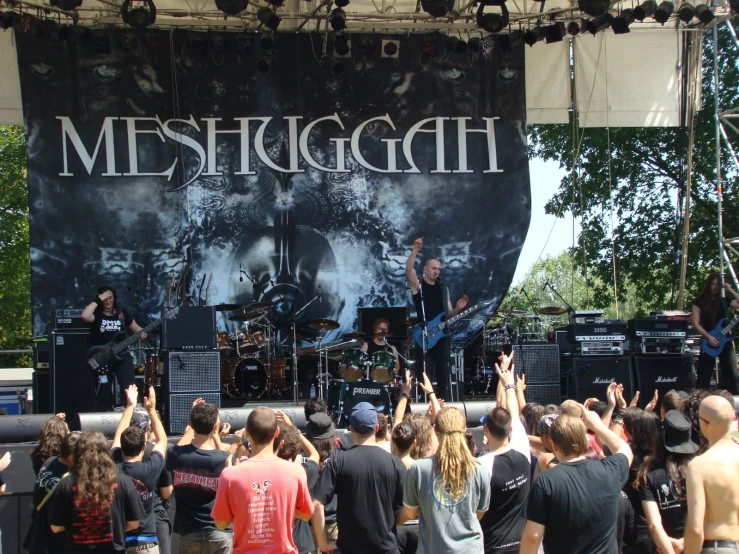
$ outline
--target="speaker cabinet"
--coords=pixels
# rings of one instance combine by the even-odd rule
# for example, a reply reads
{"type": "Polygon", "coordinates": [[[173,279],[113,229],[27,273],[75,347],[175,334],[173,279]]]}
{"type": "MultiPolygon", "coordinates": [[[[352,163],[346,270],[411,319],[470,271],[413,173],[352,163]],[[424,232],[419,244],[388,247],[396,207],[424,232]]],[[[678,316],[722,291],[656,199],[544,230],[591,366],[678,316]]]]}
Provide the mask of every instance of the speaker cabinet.
{"type": "Polygon", "coordinates": [[[64,412],[69,416],[73,414],[97,411],[95,392],[96,381],[92,373],[87,366],[87,358],[86,354],[89,344],[89,331],[62,331],[51,332],[51,363],[52,367],[50,385],[51,413],[57,413],[64,412]]]}
{"type": "Polygon", "coordinates": [[[216,320],[214,306],[181,306],[177,318],[165,319],[163,323],[163,336],[162,349],[167,350],[200,351],[213,350],[217,348],[216,320]]]}
{"type": "Polygon", "coordinates": [[[168,432],[170,435],[179,434],[184,434],[185,428],[190,422],[190,415],[193,401],[198,398],[202,398],[207,403],[214,404],[220,408],[221,397],[220,392],[210,393],[204,393],[192,392],[190,393],[169,394],[166,400],[167,406],[168,432]]]}
{"type": "MultiPolygon", "coordinates": [[[[566,386],[566,398],[582,402],[589,398],[594,397],[605,401],[608,384],[614,381],[624,386],[624,396],[627,401],[631,399],[635,391],[632,380],[630,356],[575,356],[566,360],[565,364],[566,374],[565,378],[566,386]]],[[[527,384],[527,399],[528,397],[528,382],[527,384]]]]}
{"type": "Polygon", "coordinates": [[[206,402],[221,406],[220,352],[216,350],[212,352],[168,352],[166,360],[166,367],[164,383],[164,404],[169,434],[182,434],[189,421],[192,402],[197,398],[202,397],[206,402]]]}
{"type": "Polygon", "coordinates": [[[524,345],[513,345],[514,357],[513,362],[517,373],[523,373],[526,375],[527,389],[529,384],[547,384],[552,385],[556,384],[559,389],[560,372],[559,345],[555,344],[533,345],[524,345]]]}
{"type": "Polygon", "coordinates": [[[527,382],[525,394],[526,400],[528,402],[536,402],[543,405],[552,404],[559,405],[562,401],[561,387],[560,382],[554,385],[546,384],[535,384],[531,385],[527,382]]]}
{"type": "Polygon", "coordinates": [[[667,392],[673,389],[687,391],[695,387],[692,355],[667,355],[663,356],[647,355],[633,355],[634,371],[637,390],[640,391],[639,407],[643,408],[652,400],[655,389],[659,391],[659,399],[655,413],[659,411],[662,399],[667,392]]]}
{"type": "Polygon", "coordinates": [[[52,405],[50,399],[50,371],[48,370],[41,371],[35,370],[32,375],[33,397],[33,414],[47,414],[52,412],[52,405]]]}

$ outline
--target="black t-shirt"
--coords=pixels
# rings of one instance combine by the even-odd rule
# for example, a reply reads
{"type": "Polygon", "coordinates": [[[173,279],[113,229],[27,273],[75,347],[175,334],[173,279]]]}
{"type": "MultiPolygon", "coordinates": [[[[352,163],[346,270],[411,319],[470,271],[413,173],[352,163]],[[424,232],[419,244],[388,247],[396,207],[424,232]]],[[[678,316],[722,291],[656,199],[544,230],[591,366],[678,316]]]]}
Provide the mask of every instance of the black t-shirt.
{"type": "Polygon", "coordinates": [[[23,546],[32,554],[46,554],[46,552],[63,552],[65,548],[66,533],[53,533],[50,528],[49,513],[50,500],[46,502],[39,512],[36,508],[70,468],[58,460],[58,456],[49,457],[39,471],[34,487],[32,501],[34,509],[32,513],[34,524],[31,532],[28,537],[28,544],[23,546]]]}
{"type": "Polygon", "coordinates": [[[78,509],[75,502],[77,496],[76,477],[71,475],[61,480],[50,497],[49,524],[66,527],[66,537],[67,553],[93,550],[110,551],[125,551],[126,521],[142,521],[146,515],[135,487],[131,479],[117,471],[113,494],[113,500],[108,514],[99,514],[78,509]]]}
{"type": "MultiPolygon", "coordinates": [[[[157,484],[164,465],[164,459],[158,451],[152,451],[150,455],[139,462],[117,462],[118,466],[123,473],[131,478],[135,486],[144,507],[146,515],[140,522],[138,529],[131,531],[127,534],[126,543],[128,547],[157,542],[156,529],[156,523],[154,515],[154,509],[156,502],[156,494],[157,484]]],[[[118,457],[120,457],[120,449],[114,449],[114,452],[118,451],[118,457]]]]}
{"type": "MultiPolygon", "coordinates": [[[[515,450],[510,450],[501,454],[495,455],[492,463],[490,505],[488,510],[480,521],[483,533],[485,554],[496,553],[518,552],[520,548],[520,543],[526,522],[525,508],[531,485],[530,475],[531,471],[531,465],[530,458],[515,450]]],[[[479,460],[486,466],[486,456],[482,456],[479,460]]]]}
{"type": "Polygon", "coordinates": [[[668,476],[665,465],[660,465],[650,470],[647,475],[647,485],[640,490],[642,501],[656,502],[659,508],[662,525],[668,536],[678,538],[683,537],[687,515],[687,505],[683,495],[682,499],[676,484],[668,476]]]}
{"type": "MultiPolygon", "coordinates": [[[[172,473],[163,466],[155,489],[155,500],[153,509],[155,518],[155,523],[169,523],[168,509],[170,503],[171,497],[166,500],[162,499],[158,489],[168,487],[173,484],[172,473]]],[[[118,464],[124,462],[120,448],[112,449],[111,455],[114,462],[118,464]]],[[[153,444],[147,441],[143,461],[147,460],[153,451],[153,444]]]]}
{"type": "MultiPolygon", "coordinates": [[[[299,519],[295,519],[293,527],[293,540],[298,550],[299,554],[305,554],[312,552],[316,549],[309,522],[299,519]]],[[[306,473],[308,488],[311,492],[317,484],[319,477],[319,468],[315,461],[303,459],[302,465],[306,473]]]]}
{"type": "Polygon", "coordinates": [[[392,352],[392,349],[388,346],[386,344],[378,345],[372,340],[367,340],[367,353],[370,357],[374,352],[385,351],[392,352]]]}
{"type": "Polygon", "coordinates": [[[697,303],[697,299],[693,301],[693,305],[697,305],[700,310],[700,322],[702,327],[709,332],[715,328],[718,322],[726,317],[728,302],[723,298],[719,298],[717,304],[717,311],[712,318],[709,318],[707,310],[697,303]]]}
{"type": "Polygon", "coordinates": [[[398,549],[395,534],[395,514],[402,506],[403,486],[406,470],[400,459],[373,445],[355,446],[348,450],[336,452],[326,462],[313,498],[326,505],[335,492],[337,499],[338,550],[345,554],[368,554],[397,553],[398,549]]]}
{"type": "Polygon", "coordinates": [[[527,506],[527,519],[545,526],[543,547],[545,554],[616,554],[618,550],[616,539],[616,524],[618,516],[618,504],[622,488],[628,477],[629,464],[625,455],[616,454],[601,460],[585,460],[569,463],[561,463],[538,476],[532,487],[527,506]]]}
{"type": "Polygon", "coordinates": [[[182,535],[201,531],[205,529],[217,529],[210,514],[214,503],[220,475],[225,466],[229,453],[221,450],[203,450],[191,445],[173,446],[169,448],[166,460],[166,468],[173,472],[176,507],[174,526],[174,532],[182,535]]]}
{"type": "MultiPolygon", "coordinates": [[[[444,290],[440,282],[431,286],[422,279],[420,281],[422,289],[425,311],[426,321],[431,321],[438,315],[445,312],[443,294],[444,290]]],[[[422,322],[424,313],[421,308],[421,290],[413,295],[413,299],[417,313],[418,321],[422,322]]]]}
{"type": "Polygon", "coordinates": [[[122,331],[125,332],[128,327],[132,323],[133,319],[127,312],[121,309],[119,313],[112,316],[108,316],[104,314],[102,308],[98,306],[94,312],[94,322],[90,324],[90,346],[105,345],[112,341],[116,334],[122,331]]]}

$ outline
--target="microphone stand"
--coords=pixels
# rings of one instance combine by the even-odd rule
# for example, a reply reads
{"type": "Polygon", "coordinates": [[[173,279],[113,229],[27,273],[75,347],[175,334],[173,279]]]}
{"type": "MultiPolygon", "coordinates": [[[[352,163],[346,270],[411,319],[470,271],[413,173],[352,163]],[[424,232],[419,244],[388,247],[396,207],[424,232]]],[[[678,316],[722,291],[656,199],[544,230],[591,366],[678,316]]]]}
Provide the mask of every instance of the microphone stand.
{"type": "MultiPolygon", "coordinates": [[[[319,299],[320,295],[316,295],[292,315],[287,321],[288,323],[292,323],[293,332],[292,351],[293,386],[293,397],[294,405],[298,406],[298,382],[297,359],[296,319],[300,314],[314,302],[319,299]]],[[[322,369],[319,354],[319,393],[321,400],[323,397],[322,384],[321,380],[322,374],[322,369]]]]}
{"type": "MultiPolygon", "coordinates": [[[[425,277],[419,282],[419,290],[421,310],[422,314],[419,314],[422,319],[421,323],[422,327],[422,369],[424,374],[426,374],[427,356],[427,340],[428,334],[423,291],[423,284],[425,277]]],[[[418,402],[418,387],[416,390],[416,402],[418,402]]],[[[418,375],[416,379],[418,383],[418,375]]]]}
{"type": "Polygon", "coordinates": [[[524,286],[522,286],[520,291],[524,296],[532,311],[531,314],[537,314],[536,309],[526,291],[524,286]]]}
{"type": "Polygon", "coordinates": [[[544,285],[545,290],[548,286],[554,294],[567,306],[567,311],[568,315],[572,314],[575,310],[572,307],[557,291],[552,284],[547,281],[544,285]]]}

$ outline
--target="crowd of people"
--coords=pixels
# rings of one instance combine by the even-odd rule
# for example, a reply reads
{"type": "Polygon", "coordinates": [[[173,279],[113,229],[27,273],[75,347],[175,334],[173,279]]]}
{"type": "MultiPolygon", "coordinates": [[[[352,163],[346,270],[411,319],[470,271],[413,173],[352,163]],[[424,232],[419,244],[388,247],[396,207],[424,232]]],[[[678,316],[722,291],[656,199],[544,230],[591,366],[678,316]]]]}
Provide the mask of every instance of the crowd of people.
{"type": "Polygon", "coordinates": [[[233,552],[311,553],[315,552],[424,554],[437,553],[654,554],[739,553],[739,447],[732,436],[736,423],[733,397],[724,391],[670,391],[661,400],[656,393],[643,411],[623,397],[623,387],[613,382],[604,391],[604,398],[550,405],[525,402],[525,380],[517,378],[511,357],[503,357],[496,369],[499,379],[496,406],[483,417],[483,445],[476,445],[463,412],[438,400],[426,376],[418,385],[430,399],[427,414],[408,412],[412,379],[408,374],[392,419],[377,413],[371,404],[361,402],[351,409],[349,434],[337,431],[323,401],[314,398],[305,405],[306,426],[302,434],[285,413],[264,407],[252,409],[245,428],[234,432],[219,420],[219,408],[200,399],[193,403],[188,429],[176,445],[171,445],[156,411],[155,391],[150,389],[138,407],[139,392],[134,384],[125,390],[127,403],[111,445],[100,432],[69,432],[62,413],[49,419],[31,456],[37,476],[33,497],[33,521],[23,546],[32,554],[101,551],[171,553],[173,532],[177,534],[181,554],[223,554],[233,552]],[[172,522],[169,518],[171,498],[176,507],[172,522]]]}

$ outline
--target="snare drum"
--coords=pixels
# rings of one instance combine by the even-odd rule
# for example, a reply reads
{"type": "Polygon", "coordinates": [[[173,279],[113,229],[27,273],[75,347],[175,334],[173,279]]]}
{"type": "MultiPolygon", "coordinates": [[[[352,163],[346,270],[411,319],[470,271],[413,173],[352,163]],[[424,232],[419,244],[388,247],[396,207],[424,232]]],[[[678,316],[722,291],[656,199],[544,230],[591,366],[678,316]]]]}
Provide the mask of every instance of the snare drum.
{"type": "Polygon", "coordinates": [[[236,341],[236,345],[239,353],[253,353],[258,351],[264,346],[266,342],[262,333],[261,332],[247,333],[239,332],[236,341]]]}
{"type": "Polygon", "coordinates": [[[244,358],[239,361],[235,369],[236,377],[241,393],[247,398],[253,399],[261,397],[265,392],[267,384],[267,371],[263,362],[255,358],[244,358]]]}
{"type": "Polygon", "coordinates": [[[370,377],[374,381],[382,384],[386,384],[393,380],[395,376],[396,359],[392,352],[384,351],[377,351],[372,354],[373,368],[370,373],[370,377]]]}
{"type": "Polygon", "coordinates": [[[366,353],[358,349],[353,349],[346,352],[339,368],[339,376],[344,380],[348,382],[355,382],[360,380],[364,375],[365,364],[368,361],[368,357],[366,353]]]}

